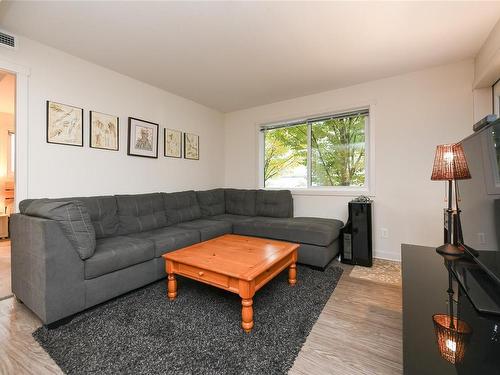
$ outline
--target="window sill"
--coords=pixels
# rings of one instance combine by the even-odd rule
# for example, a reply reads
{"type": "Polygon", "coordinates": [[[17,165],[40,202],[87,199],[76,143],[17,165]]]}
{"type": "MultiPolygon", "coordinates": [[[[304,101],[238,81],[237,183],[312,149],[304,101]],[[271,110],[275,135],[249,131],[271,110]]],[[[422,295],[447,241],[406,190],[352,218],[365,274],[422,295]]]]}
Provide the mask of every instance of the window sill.
{"type": "Polygon", "coordinates": [[[374,192],[370,192],[369,188],[294,188],[260,188],[266,190],[291,190],[292,195],[311,196],[336,196],[357,197],[361,195],[371,197],[375,196],[374,192]]]}

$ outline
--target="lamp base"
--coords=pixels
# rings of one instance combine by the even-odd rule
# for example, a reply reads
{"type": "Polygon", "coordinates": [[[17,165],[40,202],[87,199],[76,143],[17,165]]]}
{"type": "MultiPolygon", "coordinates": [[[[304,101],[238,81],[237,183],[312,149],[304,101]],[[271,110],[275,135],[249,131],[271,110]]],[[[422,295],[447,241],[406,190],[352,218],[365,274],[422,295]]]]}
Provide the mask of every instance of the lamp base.
{"type": "Polygon", "coordinates": [[[446,255],[456,257],[460,257],[464,255],[464,249],[456,245],[451,244],[447,243],[436,248],[436,252],[437,252],[442,255],[446,255]]]}

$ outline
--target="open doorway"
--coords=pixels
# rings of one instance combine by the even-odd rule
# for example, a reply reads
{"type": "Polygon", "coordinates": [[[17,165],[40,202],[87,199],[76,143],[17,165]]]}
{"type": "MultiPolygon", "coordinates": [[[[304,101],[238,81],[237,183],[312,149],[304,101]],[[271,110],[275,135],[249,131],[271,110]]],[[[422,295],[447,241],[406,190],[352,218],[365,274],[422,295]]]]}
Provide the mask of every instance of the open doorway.
{"type": "Polygon", "coordinates": [[[15,212],[15,155],[16,140],[15,117],[16,77],[14,74],[0,70],[0,300],[11,296],[11,264],[9,232],[9,226],[8,226],[10,215],[15,212]]]}

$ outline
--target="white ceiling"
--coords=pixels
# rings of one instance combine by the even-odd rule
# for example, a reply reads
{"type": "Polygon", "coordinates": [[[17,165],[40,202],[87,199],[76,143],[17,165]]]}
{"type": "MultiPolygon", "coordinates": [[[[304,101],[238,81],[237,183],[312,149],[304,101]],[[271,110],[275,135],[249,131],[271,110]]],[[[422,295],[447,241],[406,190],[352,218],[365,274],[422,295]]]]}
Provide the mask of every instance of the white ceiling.
{"type": "Polygon", "coordinates": [[[187,2],[4,2],[0,2],[0,26],[12,32],[33,39],[216,109],[227,112],[319,92],[474,57],[500,16],[500,2],[187,2]]]}

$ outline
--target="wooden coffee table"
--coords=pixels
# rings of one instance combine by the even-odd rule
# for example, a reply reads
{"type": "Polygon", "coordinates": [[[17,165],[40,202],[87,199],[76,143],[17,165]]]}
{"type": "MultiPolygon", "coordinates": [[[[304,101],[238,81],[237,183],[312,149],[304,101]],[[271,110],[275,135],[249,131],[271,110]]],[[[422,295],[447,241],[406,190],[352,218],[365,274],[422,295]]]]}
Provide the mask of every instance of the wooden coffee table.
{"type": "Polygon", "coordinates": [[[296,283],[297,274],[296,267],[298,244],[272,240],[228,234],[162,255],[166,262],[168,298],[173,301],[177,295],[177,283],[175,275],[180,275],[238,294],[242,299],[242,327],[248,334],[254,326],[253,317],[253,295],[261,288],[287,267],[289,267],[288,283],[293,287],[296,283]]]}

